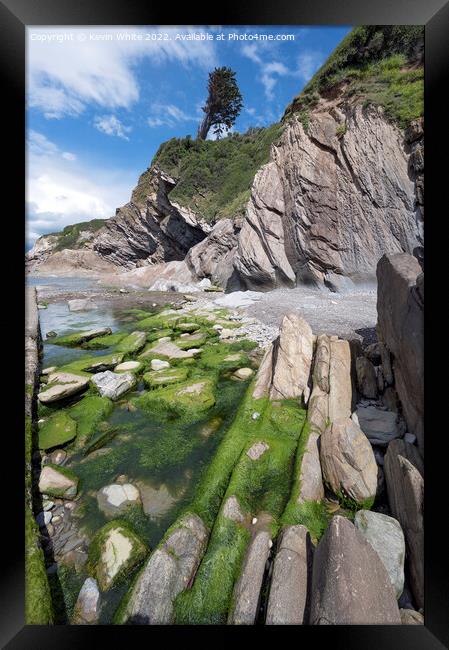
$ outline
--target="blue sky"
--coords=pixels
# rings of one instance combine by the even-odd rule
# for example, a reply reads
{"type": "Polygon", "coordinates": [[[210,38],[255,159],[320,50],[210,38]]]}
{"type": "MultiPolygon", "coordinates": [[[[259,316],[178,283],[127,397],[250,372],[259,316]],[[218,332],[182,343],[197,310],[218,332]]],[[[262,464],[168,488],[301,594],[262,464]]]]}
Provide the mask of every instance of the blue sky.
{"type": "Polygon", "coordinates": [[[234,71],[245,103],[233,129],[242,133],[252,126],[264,126],[279,120],[285,108],[348,32],[350,27],[299,26],[197,27],[139,27],[70,28],[27,28],[27,238],[29,246],[39,235],[60,230],[66,225],[95,218],[113,216],[117,207],[127,202],[140,173],[146,169],[161,143],[173,137],[195,136],[206,95],[208,72],[216,66],[230,66],[234,71]]]}

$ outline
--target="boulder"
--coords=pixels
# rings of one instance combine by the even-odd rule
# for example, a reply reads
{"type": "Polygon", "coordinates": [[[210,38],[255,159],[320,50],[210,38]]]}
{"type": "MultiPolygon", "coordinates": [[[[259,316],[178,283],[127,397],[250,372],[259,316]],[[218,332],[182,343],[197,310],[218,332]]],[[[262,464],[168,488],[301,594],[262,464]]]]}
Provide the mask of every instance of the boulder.
{"type": "Polygon", "coordinates": [[[349,342],[345,340],[330,340],[329,384],[329,392],[328,415],[330,421],[333,422],[338,419],[349,418],[351,414],[352,398],[351,363],[351,354],[349,342]]]}
{"type": "Polygon", "coordinates": [[[360,393],[367,398],[372,399],[376,399],[377,395],[377,377],[375,369],[373,365],[369,359],[363,356],[356,358],[356,363],[357,383],[360,393]]]}
{"type": "Polygon", "coordinates": [[[106,371],[92,375],[92,382],[97,388],[101,396],[110,398],[113,402],[136,385],[136,377],[130,372],[122,373],[114,373],[110,371],[106,371]]]}
{"type": "Polygon", "coordinates": [[[398,424],[398,420],[397,413],[386,410],[371,405],[369,406],[358,406],[356,411],[358,420],[360,427],[370,441],[372,445],[386,446],[394,439],[400,437],[401,433],[398,424]]]}
{"type": "Polygon", "coordinates": [[[90,378],[65,372],[56,372],[48,375],[48,382],[43,390],[38,393],[38,399],[43,404],[48,404],[61,400],[79,393],[88,388],[90,378]]]}
{"type": "Polygon", "coordinates": [[[140,502],[140,497],[139,490],[133,485],[129,483],[123,484],[111,484],[100,489],[97,493],[97,500],[99,509],[108,517],[114,517],[125,512],[129,506],[140,502]]]}
{"type": "Polygon", "coordinates": [[[310,326],[301,316],[293,312],[284,316],[281,323],[279,335],[267,352],[260,366],[253,394],[254,399],[268,395],[272,399],[302,398],[306,404],[310,396],[309,381],[313,352],[313,335],[310,326]]]}
{"type": "Polygon", "coordinates": [[[313,387],[317,386],[324,392],[328,394],[329,390],[330,354],[330,340],[328,336],[322,334],[317,337],[314,363],[312,376],[313,382],[313,387]]]}
{"type": "Polygon", "coordinates": [[[301,625],[308,622],[308,606],[309,588],[312,572],[312,553],[313,547],[307,529],[301,525],[294,525],[283,528],[274,561],[266,615],[266,625],[301,625]]]}
{"type": "Polygon", "coordinates": [[[89,577],[84,582],[76,601],[72,617],[72,624],[79,625],[87,625],[98,624],[101,608],[101,597],[96,580],[89,577]]]}
{"type": "Polygon", "coordinates": [[[228,620],[228,624],[253,625],[256,621],[260,603],[261,591],[265,569],[270,550],[270,536],[268,532],[264,530],[260,530],[255,535],[248,546],[239,577],[235,585],[232,600],[233,605],[229,613],[228,620]]]}
{"type": "Polygon", "coordinates": [[[394,589],[387,571],[381,559],[371,545],[349,520],[341,516],[334,516],[331,521],[315,552],[313,564],[310,623],[314,625],[373,625],[400,624],[401,620],[394,589]]]}
{"type": "Polygon", "coordinates": [[[422,465],[422,460],[416,447],[401,440],[394,440],[389,445],[384,460],[384,467],[389,505],[393,515],[400,523],[405,536],[411,588],[418,608],[423,608],[424,604],[424,539],[423,518],[424,496],[424,481],[420,469],[422,465]]]}
{"type": "Polygon", "coordinates": [[[74,473],[67,469],[49,464],[42,468],[39,480],[39,491],[43,494],[56,498],[73,499],[77,495],[78,487],[78,478],[74,473]]]}
{"type": "Polygon", "coordinates": [[[73,312],[93,310],[97,309],[96,304],[89,299],[74,299],[68,301],[68,306],[69,310],[73,312]]]}
{"type": "Polygon", "coordinates": [[[124,523],[117,520],[109,523],[102,527],[94,536],[89,547],[88,567],[90,572],[96,579],[101,591],[107,591],[123,580],[144,558],[147,553],[147,548],[140,538],[124,523]]]}
{"type": "Polygon", "coordinates": [[[233,377],[241,381],[245,381],[249,379],[254,373],[254,371],[250,368],[244,367],[238,369],[233,373],[233,377]]]}
{"type": "Polygon", "coordinates": [[[332,422],[321,436],[320,443],[320,454],[321,466],[324,480],[337,495],[350,499],[359,504],[367,502],[372,503],[376,495],[378,468],[372,448],[367,438],[358,426],[349,418],[345,419],[341,418],[332,422]]]}
{"type": "Polygon", "coordinates": [[[197,349],[193,349],[183,350],[168,339],[167,340],[159,339],[155,344],[151,344],[151,346],[143,351],[139,356],[139,358],[145,358],[151,355],[156,355],[165,356],[170,359],[175,359],[192,358],[201,351],[197,349]]]}
{"type": "Polygon", "coordinates": [[[166,361],[158,359],[152,359],[150,363],[151,368],[153,371],[157,371],[165,369],[170,367],[170,363],[166,361]]]}
{"type": "Polygon", "coordinates": [[[108,326],[103,328],[98,328],[87,330],[83,330],[70,334],[64,336],[60,336],[54,339],[53,344],[55,344],[67,347],[74,347],[79,346],[94,339],[109,335],[113,332],[108,326]]]}
{"type": "Polygon", "coordinates": [[[401,596],[404,586],[405,541],[401,526],[397,520],[389,516],[376,512],[365,510],[359,510],[356,514],[354,521],[354,525],[364,536],[378,554],[386,568],[395,591],[397,599],[401,596]]]}
{"type": "Polygon", "coordinates": [[[419,449],[423,455],[424,443],[424,304],[422,287],[421,268],[416,258],[406,253],[383,255],[377,266],[377,274],[379,291],[377,300],[378,322],[377,328],[379,337],[394,357],[393,369],[395,385],[409,432],[417,436],[419,449]]]}
{"type": "Polygon", "coordinates": [[[422,614],[412,609],[400,609],[401,621],[403,625],[424,625],[424,618],[422,614]]]}
{"type": "Polygon", "coordinates": [[[127,361],[119,364],[114,368],[114,372],[136,372],[142,367],[142,363],[141,363],[137,361],[127,361]]]}
{"type": "Polygon", "coordinates": [[[169,624],[173,623],[174,614],[173,603],[178,594],[191,586],[198,567],[206,547],[208,536],[208,531],[201,519],[196,514],[186,514],[171,527],[169,532],[158,547],[149,558],[127,597],[127,602],[119,622],[131,624],[169,624]]]}

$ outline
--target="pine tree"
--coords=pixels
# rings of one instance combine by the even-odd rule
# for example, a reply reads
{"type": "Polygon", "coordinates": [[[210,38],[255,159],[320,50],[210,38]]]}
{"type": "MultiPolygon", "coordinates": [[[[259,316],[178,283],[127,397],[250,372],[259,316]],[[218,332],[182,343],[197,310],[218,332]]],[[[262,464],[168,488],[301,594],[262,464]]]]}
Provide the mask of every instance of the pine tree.
{"type": "Polygon", "coordinates": [[[208,90],[208,97],[205,106],[201,107],[205,115],[199,127],[197,137],[202,140],[206,139],[210,129],[214,126],[214,133],[218,138],[227,129],[232,127],[243,106],[242,97],[235,78],[235,72],[228,67],[216,68],[209,73],[208,90]]]}

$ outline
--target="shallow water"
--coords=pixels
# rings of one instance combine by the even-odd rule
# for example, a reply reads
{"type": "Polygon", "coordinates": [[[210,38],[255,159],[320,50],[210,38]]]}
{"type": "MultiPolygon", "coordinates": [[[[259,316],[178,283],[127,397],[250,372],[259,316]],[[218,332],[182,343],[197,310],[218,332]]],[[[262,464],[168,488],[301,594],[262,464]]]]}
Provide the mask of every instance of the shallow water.
{"type": "MultiPolygon", "coordinates": [[[[210,462],[232,419],[245,392],[246,384],[222,378],[217,386],[215,406],[207,411],[201,420],[184,426],[176,420],[162,422],[134,406],[128,407],[143,389],[142,383],[116,403],[110,416],[100,426],[93,439],[106,429],[112,435],[101,448],[86,455],[82,452],[71,453],[66,466],[79,476],[81,489],[76,514],[77,526],[89,541],[99,528],[112,519],[120,518],[128,522],[152,550],[157,545],[167,529],[192,500],[201,475],[210,462]],[[143,505],[130,506],[123,514],[107,515],[98,507],[97,494],[99,489],[116,481],[119,476],[137,486],[141,492],[143,505]]],[[[54,365],[59,366],[84,356],[108,354],[111,350],[85,350],[54,345],[45,335],[52,329],[59,335],[68,334],[76,330],[108,326],[114,332],[118,330],[132,331],[136,327],[126,312],[106,307],[86,312],[70,312],[66,302],[48,304],[48,308],[39,311],[44,347],[43,367],[54,365]]],[[[85,567],[76,575],[74,569],[64,569],[58,574],[61,597],[66,603],[65,617],[68,621],[80,587],[87,574],[85,567]]],[[[109,623],[133,576],[125,583],[102,595],[104,604],[100,623],[109,623]]]]}

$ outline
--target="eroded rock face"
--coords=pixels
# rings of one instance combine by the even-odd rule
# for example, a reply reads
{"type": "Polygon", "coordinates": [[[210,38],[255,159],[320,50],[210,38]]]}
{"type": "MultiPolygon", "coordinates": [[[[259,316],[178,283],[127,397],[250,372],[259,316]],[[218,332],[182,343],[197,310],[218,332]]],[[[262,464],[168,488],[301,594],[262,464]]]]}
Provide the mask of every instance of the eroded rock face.
{"type": "Polygon", "coordinates": [[[350,418],[345,419],[338,419],[331,423],[321,436],[320,455],[323,478],[335,493],[348,497],[358,503],[362,503],[368,500],[373,500],[376,494],[377,484],[378,468],[372,448],[368,440],[362,431],[350,418]]]}
{"type": "Polygon", "coordinates": [[[131,624],[169,624],[173,622],[173,603],[177,595],[191,585],[206,545],[208,532],[202,520],[196,515],[185,515],[178,523],[162,544],[151,555],[133,588],[122,621],[131,624]]]}
{"type": "Polygon", "coordinates": [[[400,624],[401,620],[395,592],[386,569],[379,556],[370,544],[348,519],[334,515],[314,554],[310,623],[316,625],[351,624],[400,624]]]}
{"type": "Polygon", "coordinates": [[[377,309],[378,313],[378,335],[393,356],[393,371],[395,386],[409,431],[417,437],[419,449],[423,455],[424,448],[424,284],[420,266],[416,258],[406,254],[383,255],[377,267],[378,287],[377,309]]]}
{"type": "Polygon", "coordinates": [[[142,174],[129,203],[118,209],[115,216],[108,220],[93,240],[93,248],[99,256],[120,267],[131,268],[143,264],[153,264],[175,260],[183,260],[188,251],[205,237],[210,228],[191,211],[170,202],[168,194],[175,185],[175,180],[154,166],[142,174]]]}
{"type": "Polygon", "coordinates": [[[351,362],[351,354],[349,342],[345,340],[330,340],[330,347],[329,378],[329,399],[328,410],[329,420],[332,422],[338,419],[350,417],[351,413],[352,399],[351,362]]]}
{"type": "Polygon", "coordinates": [[[385,252],[412,252],[419,242],[420,216],[415,206],[415,185],[409,175],[409,152],[402,132],[384,118],[382,109],[374,106],[363,108],[359,105],[345,108],[343,112],[325,108],[311,115],[308,133],[296,116],[290,121],[279,140],[272,148],[271,161],[260,170],[254,179],[251,197],[239,239],[235,266],[242,280],[248,287],[269,289],[304,282],[337,286],[345,276],[355,279],[375,276],[376,263],[385,252]],[[337,138],[337,130],[344,123],[345,134],[337,138]]]}
{"type": "Polygon", "coordinates": [[[273,625],[283,624],[290,625],[301,625],[307,623],[307,616],[308,594],[312,571],[312,544],[307,529],[301,525],[286,526],[282,531],[279,546],[275,557],[268,602],[266,620],[266,624],[273,625]]]}

